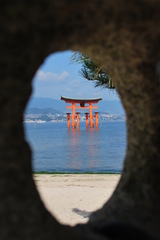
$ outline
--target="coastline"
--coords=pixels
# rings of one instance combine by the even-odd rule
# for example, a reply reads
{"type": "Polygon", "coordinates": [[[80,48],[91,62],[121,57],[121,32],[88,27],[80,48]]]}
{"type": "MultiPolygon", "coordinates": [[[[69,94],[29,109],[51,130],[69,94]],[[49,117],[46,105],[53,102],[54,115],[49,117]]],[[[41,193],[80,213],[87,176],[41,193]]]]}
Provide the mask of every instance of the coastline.
{"type": "MultiPolygon", "coordinates": [[[[53,120],[49,121],[37,120],[23,120],[23,123],[32,123],[36,124],[37,122],[37,124],[46,123],[67,123],[67,120],[53,120]]],[[[111,122],[126,122],[126,119],[111,119],[107,120],[101,120],[100,123],[111,122]]],[[[81,123],[85,123],[85,120],[81,120],[81,123]]]]}
{"type": "Polygon", "coordinates": [[[50,174],[42,173],[34,173],[33,176],[37,189],[44,204],[46,208],[60,223],[64,224],[68,224],[73,226],[79,223],[83,224],[87,222],[89,218],[93,211],[95,211],[103,206],[111,196],[119,181],[121,174],[103,173],[68,173],[48,173],[50,174]]]}
{"type": "Polygon", "coordinates": [[[85,171],[79,172],[81,171],[77,172],[79,171],[75,172],[70,172],[58,171],[60,172],[56,171],[50,171],[52,172],[48,171],[33,171],[33,174],[37,175],[41,174],[44,175],[42,174],[51,175],[53,174],[62,175],[60,174],[64,175],[62,174],[66,175],[64,174],[70,175],[75,174],[76,176],[76,174],[80,175],[84,175],[86,174],[90,175],[91,174],[99,175],[103,174],[101,175],[106,174],[106,175],[109,174],[114,174],[112,175],[116,174],[120,175],[122,171],[119,171],[115,172],[117,171],[113,172],[115,171],[111,172],[95,172],[89,171],[83,172],[85,171]]]}

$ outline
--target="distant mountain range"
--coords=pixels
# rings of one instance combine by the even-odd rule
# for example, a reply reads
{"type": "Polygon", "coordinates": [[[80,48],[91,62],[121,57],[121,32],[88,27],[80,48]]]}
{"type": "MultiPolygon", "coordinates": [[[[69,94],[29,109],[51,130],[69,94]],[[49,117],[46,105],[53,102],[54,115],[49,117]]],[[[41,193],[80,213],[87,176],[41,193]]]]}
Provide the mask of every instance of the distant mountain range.
{"type": "MultiPolygon", "coordinates": [[[[66,112],[66,104],[64,101],[52,99],[53,98],[37,98],[33,97],[32,99],[31,97],[26,108],[25,113],[30,114],[43,114],[48,113],[48,112],[52,114],[66,112]]],[[[98,111],[101,112],[117,114],[125,114],[125,112],[120,101],[116,100],[112,101],[103,100],[98,102],[98,111]]]]}
{"type": "Polygon", "coordinates": [[[27,108],[27,109],[26,113],[29,114],[54,114],[61,113],[61,112],[56,110],[52,108],[46,108],[42,109],[36,108],[27,108]]]}

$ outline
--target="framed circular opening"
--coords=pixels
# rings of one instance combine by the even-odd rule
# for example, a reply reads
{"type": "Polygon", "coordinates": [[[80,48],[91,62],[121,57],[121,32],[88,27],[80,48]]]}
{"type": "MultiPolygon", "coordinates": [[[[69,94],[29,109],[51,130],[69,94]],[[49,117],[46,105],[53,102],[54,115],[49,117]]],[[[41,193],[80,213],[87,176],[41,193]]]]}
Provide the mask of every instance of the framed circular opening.
{"type": "Polygon", "coordinates": [[[112,194],[120,178],[126,147],[126,135],[125,114],[118,97],[107,89],[103,89],[98,90],[94,88],[93,83],[86,80],[78,75],[78,71],[82,66],[70,64],[70,58],[73,52],[67,51],[63,53],[58,53],[51,55],[45,60],[43,65],[38,69],[33,80],[33,95],[32,95],[24,115],[24,123],[26,135],[26,139],[29,143],[32,149],[33,154],[32,165],[34,179],[38,190],[43,201],[46,207],[61,223],[74,225],[78,223],[84,223],[88,221],[90,215],[96,210],[102,207],[112,194]],[[60,100],[60,95],[66,95],[77,98],[92,97],[102,95],[103,100],[98,103],[99,117],[99,128],[86,128],[85,116],[86,110],[81,111],[80,116],[80,129],[67,129],[67,114],[66,103],[60,100]]]}

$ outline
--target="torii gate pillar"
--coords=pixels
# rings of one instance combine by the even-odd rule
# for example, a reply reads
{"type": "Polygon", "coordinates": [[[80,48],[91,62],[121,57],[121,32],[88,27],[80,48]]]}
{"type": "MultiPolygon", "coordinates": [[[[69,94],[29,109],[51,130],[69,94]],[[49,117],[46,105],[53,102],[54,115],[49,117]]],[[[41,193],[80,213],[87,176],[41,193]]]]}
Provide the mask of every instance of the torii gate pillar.
{"type": "Polygon", "coordinates": [[[89,114],[90,120],[90,128],[94,128],[93,118],[92,111],[92,103],[89,103],[89,108],[90,116],[89,114]]]}
{"type": "Polygon", "coordinates": [[[75,125],[75,103],[73,101],[72,106],[72,128],[73,130],[76,126],[75,125]]]}
{"type": "Polygon", "coordinates": [[[69,130],[70,126],[70,120],[71,116],[70,118],[70,113],[67,113],[67,127],[69,130]]]}
{"type": "Polygon", "coordinates": [[[89,126],[88,120],[89,116],[87,115],[90,113],[85,113],[86,117],[86,128],[90,127],[89,126]]]}
{"type": "Polygon", "coordinates": [[[76,115],[77,121],[77,127],[78,129],[80,125],[79,122],[79,116],[80,112],[76,112],[77,116],[76,115]]]}
{"type": "Polygon", "coordinates": [[[98,116],[99,112],[95,112],[96,124],[96,128],[100,127],[99,126],[98,120],[98,116]]]}

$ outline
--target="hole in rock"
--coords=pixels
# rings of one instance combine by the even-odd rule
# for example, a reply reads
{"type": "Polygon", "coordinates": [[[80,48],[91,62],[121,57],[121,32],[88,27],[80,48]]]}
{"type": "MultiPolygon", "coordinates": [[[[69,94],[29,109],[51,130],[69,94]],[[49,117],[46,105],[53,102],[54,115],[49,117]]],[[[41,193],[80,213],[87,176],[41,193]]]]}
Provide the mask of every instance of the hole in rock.
{"type": "MultiPolygon", "coordinates": [[[[117,184],[121,173],[126,146],[126,133],[125,114],[117,94],[112,92],[107,89],[95,88],[93,82],[87,80],[77,73],[82,69],[82,64],[70,63],[70,58],[73,52],[67,51],[65,52],[53,54],[46,58],[43,65],[37,71],[33,80],[33,92],[24,114],[24,123],[26,139],[32,150],[32,162],[33,174],[36,185],[42,199],[46,207],[61,223],[73,225],[87,222],[91,213],[101,207],[109,199],[117,184]],[[86,128],[86,111],[89,115],[89,109],[77,109],[80,113],[80,128],[70,129],[67,128],[67,113],[69,110],[72,116],[72,109],[66,109],[66,102],[59,99],[61,95],[66,97],[80,99],[91,99],[99,97],[103,99],[98,102],[99,122],[99,127],[90,128],[86,128]]],[[[97,109],[92,109],[93,115],[97,109]]]]}

